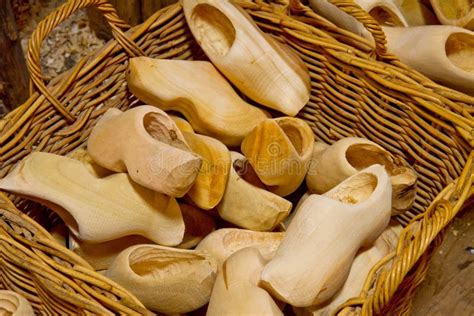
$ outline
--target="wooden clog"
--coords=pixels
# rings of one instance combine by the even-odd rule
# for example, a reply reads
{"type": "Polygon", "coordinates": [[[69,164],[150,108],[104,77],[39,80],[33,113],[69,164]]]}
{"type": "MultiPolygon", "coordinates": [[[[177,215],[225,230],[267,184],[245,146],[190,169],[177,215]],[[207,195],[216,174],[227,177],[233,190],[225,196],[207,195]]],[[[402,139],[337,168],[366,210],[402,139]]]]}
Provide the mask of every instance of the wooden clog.
{"type": "Polygon", "coordinates": [[[89,138],[87,146],[88,152],[95,162],[101,166],[116,172],[127,172],[135,182],[149,189],[174,197],[182,197],[189,189],[197,176],[201,163],[201,158],[191,152],[181,132],[171,118],[164,112],[152,106],[141,106],[122,112],[117,109],[109,109],[94,127],[89,138]]]}
{"type": "MultiPolygon", "coordinates": [[[[234,168],[231,168],[226,190],[222,199],[216,208],[221,218],[240,227],[257,231],[271,231],[281,222],[285,219],[291,210],[292,204],[288,201],[277,195],[257,187],[241,178],[234,168]]],[[[239,160],[247,160],[244,156],[236,152],[231,152],[232,163],[239,165],[239,160]]]]}
{"type": "Polygon", "coordinates": [[[15,292],[8,290],[0,290],[0,315],[25,316],[33,316],[35,315],[32,307],[28,300],[27,300],[21,295],[15,292]]]}
{"type": "Polygon", "coordinates": [[[474,96],[474,32],[459,27],[443,25],[430,25],[407,28],[393,28],[385,27],[384,32],[387,38],[387,46],[389,51],[397,55],[402,62],[427,76],[431,79],[447,86],[474,96]]]}
{"type": "Polygon", "coordinates": [[[151,240],[139,235],[131,235],[108,241],[99,243],[94,243],[84,242],[71,234],[69,241],[68,248],[77,254],[85,260],[97,271],[102,271],[107,270],[110,265],[122,251],[132,246],[142,244],[154,244],[151,240]]]}
{"type": "Polygon", "coordinates": [[[137,245],[122,251],[110,266],[106,273],[107,277],[121,285],[136,296],[147,308],[153,311],[168,314],[189,312],[199,308],[208,302],[217,273],[217,265],[214,259],[205,252],[193,250],[186,250],[154,245],[137,245]]]}
{"type": "Polygon", "coordinates": [[[347,277],[356,254],[361,247],[368,246],[372,244],[386,228],[390,220],[391,202],[391,187],[390,178],[382,165],[372,165],[346,180],[324,195],[312,195],[303,202],[288,228],[274,257],[265,267],[261,276],[261,285],[271,293],[274,297],[297,307],[306,307],[326,302],[341,288],[347,277]]]}
{"type": "Polygon", "coordinates": [[[216,139],[207,136],[191,133],[184,132],[183,135],[191,150],[202,158],[202,163],[197,177],[194,183],[187,193],[187,195],[200,209],[209,210],[217,206],[223,197],[225,192],[231,167],[231,160],[229,151],[225,145],[216,139]]]}
{"type": "Polygon", "coordinates": [[[231,1],[227,0],[183,0],[183,9],[189,27],[195,38],[212,63],[244,94],[256,102],[294,117],[308,101],[310,94],[310,77],[305,65],[297,55],[288,53],[263,33],[245,12],[231,1]]]}
{"type": "Polygon", "coordinates": [[[395,231],[401,226],[396,223],[392,223],[370,247],[364,248],[359,251],[354,260],[350,269],[349,275],[342,288],[332,297],[330,301],[325,304],[303,308],[295,308],[295,312],[297,316],[323,316],[330,315],[341,305],[349,299],[359,296],[362,290],[367,277],[371,269],[384,257],[396,249],[399,236],[395,231]]]}
{"type": "MultiPolygon", "coordinates": [[[[100,243],[92,243],[84,242],[71,235],[69,238],[69,243],[68,248],[78,254],[90,264],[95,270],[100,271],[106,270],[117,256],[124,250],[129,247],[141,244],[155,244],[150,240],[140,235],[131,235],[100,243]]],[[[179,204],[185,225],[184,236],[182,242],[175,247],[179,248],[186,249],[195,247],[203,238],[211,233],[215,228],[214,220],[207,214],[187,204],[181,203],[179,204]]]]}
{"type": "Polygon", "coordinates": [[[310,166],[306,178],[306,183],[310,192],[320,194],[327,192],[347,178],[355,174],[361,170],[373,164],[380,164],[384,166],[391,177],[393,194],[392,199],[392,215],[396,215],[404,212],[410,209],[415,200],[417,184],[417,176],[413,169],[396,163],[393,156],[387,151],[377,144],[366,139],[354,137],[348,137],[340,140],[325,149],[326,145],[316,145],[320,149],[314,151],[310,166]]]}
{"type": "Polygon", "coordinates": [[[307,123],[301,119],[288,117],[266,120],[257,126],[243,141],[241,145],[242,152],[246,157],[252,166],[261,181],[267,186],[268,190],[281,196],[285,196],[290,194],[298,188],[304,180],[307,172],[314,145],[314,135],[311,129],[307,123]]]}
{"type": "Polygon", "coordinates": [[[49,153],[34,152],[22,160],[18,166],[4,178],[0,180],[0,188],[39,202],[54,210],[64,221],[72,233],[81,240],[94,243],[103,242],[134,234],[141,235],[157,243],[164,245],[178,245],[182,241],[185,228],[179,205],[175,199],[145,188],[133,182],[129,176],[124,173],[114,174],[104,178],[96,178],[83,163],[74,159],[49,153]]]}
{"type": "Polygon", "coordinates": [[[432,6],[435,13],[439,20],[442,24],[456,26],[464,28],[471,30],[474,30],[474,6],[472,0],[430,0],[432,6]]]}

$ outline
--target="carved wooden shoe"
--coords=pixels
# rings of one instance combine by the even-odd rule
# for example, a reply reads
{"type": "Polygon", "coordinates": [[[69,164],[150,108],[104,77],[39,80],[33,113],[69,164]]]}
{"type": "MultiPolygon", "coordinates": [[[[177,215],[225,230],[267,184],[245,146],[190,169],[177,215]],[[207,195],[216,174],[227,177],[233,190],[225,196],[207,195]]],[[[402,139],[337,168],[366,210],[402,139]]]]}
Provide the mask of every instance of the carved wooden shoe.
{"type": "Polygon", "coordinates": [[[97,178],[80,162],[74,159],[48,153],[34,152],[28,156],[8,175],[0,181],[0,188],[39,202],[54,210],[61,217],[73,234],[83,241],[96,243],[116,239],[124,236],[136,234],[141,235],[157,243],[165,245],[177,245],[182,241],[185,228],[179,205],[175,199],[145,188],[133,182],[126,173],[114,174],[104,178],[97,178]]]}
{"type": "Polygon", "coordinates": [[[447,25],[451,25],[465,28],[470,30],[474,30],[474,8],[472,0],[430,0],[432,6],[436,15],[441,23],[447,25]]]}
{"type": "Polygon", "coordinates": [[[396,249],[399,236],[395,231],[400,225],[396,223],[392,223],[380,236],[371,247],[361,249],[356,256],[350,270],[348,277],[343,286],[331,300],[325,304],[303,308],[295,308],[295,312],[297,316],[305,316],[309,315],[316,316],[323,316],[330,315],[341,305],[349,299],[359,296],[362,290],[367,277],[371,269],[384,257],[396,249]]]}
{"type": "Polygon", "coordinates": [[[32,307],[28,300],[19,294],[15,292],[7,290],[0,290],[0,312],[2,315],[23,316],[33,316],[35,315],[32,307]]]}
{"type": "Polygon", "coordinates": [[[308,173],[305,180],[310,192],[320,194],[325,193],[337,185],[350,176],[371,165],[376,164],[380,164],[384,166],[391,177],[393,197],[392,198],[392,215],[396,215],[404,212],[410,209],[415,200],[417,184],[417,175],[411,168],[397,164],[391,154],[376,143],[362,138],[353,137],[349,137],[340,140],[325,149],[326,145],[317,145],[318,150],[314,150],[312,159],[308,173]]]}
{"type": "Polygon", "coordinates": [[[310,77],[305,65],[297,55],[288,53],[264,34],[244,11],[228,0],[183,0],[183,7],[187,22],[196,40],[212,62],[240,91],[253,100],[261,104],[291,116],[295,116],[308,101],[310,94],[310,77]]]}
{"type": "Polygon", "coordinates": [[[202,157],[202,164],[200,168],[199,173],[194,183],[186,195],[200,208],[206,210],[214,209],[221,200],[225,192],[231,167],[231,160],[229,151],[225,145],[216,139],[207,136],[191,133],[183,133],[183,134],[192,151],[202,157]]]}
{"type": "Polygon", "coordinates": [[[189,312],[199,308],[208,302],[217,273],[217,265],[213,258],[205,252],[193,250],[187,250],[151,245],[139,245],[128,248],[116,258],[107,271],[106,276],[121,285],[133,294],[149,309],[153,311],[168,314],[189,312]]]}
{"type": "Polygon", "coordinates": [[[314,145],[314,135],[311,129],[307,123],[300,119],[288,117],[273,119],[268,119],[257,126],[243,141],[241,147],[242,152],[246,157],[262,182],[267,186],[268,190],[281,196],[285,196],[290,194],[298,188],[304,180],[307,172],[314,145]]]}
{"type": "Polygon", "coordinates": [[[246,160],[244,156],[236,152],[231,152],[231,157],[233,165],[230,172],[226,190],[222,199],[217,208],[217,210],[221,218],[240,227],[252,230],[261,231],[271,231],[282,221],[286,218],[290,211],[292,206],[291,202],[284,199],[277,195],[257,187],[241,178],[239,174],[235,171],[234,165],[246,160]]]}
{"type": "Polygon", "coordinates": [[[331,298],[344,284],[357,251],[363,246],[367,246],[374,242],[388,225],[390,218],[391,202],[391,189],[390,178],[382,165],[373,165],[352,176],[324,195],[312,195],[304,201],[290,224],[280,245],[274,257],[263,270],[261,286],[268,290],[275,297],[297,307],[305,307],[322,303],[331,298]]]}
{"type": "Polygon", "coordinates": [[[224,264],[225,268],[219,270],[212,292],[206,316],[237,315],[283,315],[283,314],[271,296],[264,290],[258,286],[261,272],[267,261],[263,258],[258,249],[251,247],[240,250],[228,258],[224,264]]]}
{"type": "Polygon", "coordinates": [[[384,32],[387,38],[388,50],[398,56],[402,62],[422,73],[431,79],[450,87],[474,96],[474,32],[461,28],[452,26],[430,25],[408,28],[393,28],[385,27],[384,32]]]}
{"type": "MultiPolygon", "coordinates": [[[[357,19],[341,10],[335,5],[326,0],[310,0],[310,7],[316,12],[340,27],[353,33],[363,37],[373,42],[373,38],[370,32],[357,19]]],[[[376,20],[382,25],[399,26],[408,26],[408,24],[398,7],[392,0],[354,0],[376,20]]]]}
{"type": "Polygon", "coordinates": [[[127,172],[134,181],[141,185],[150,189],[170,196],[181,197],[188,191],[197,176],[201,163],[200,157],[192,153],[178,128],[172,119],[161,110],[151,106],[141,106],[122,112],[116,109],[109,109],[93,129],[89,138],[87,148],[90,155],[97,164],[116,172],[127,172]]]}
{"type": "Polygon", "coordinates": [[[211,233],[200,242],[196,248],[196,250],[204,251],[212,255],[218,263],[219,268],[224,263],[227,258],[237,251],[247,247],[252,247],[258,249],[261,255],[267,260],[273,258],[275,252],[279,245],[285,233],[275,232],[259,232],[248,230],[233,228],[221,228],[211,233]]]}
{"type": "Polygon", "coordinates": [[[216,139],[202,135],[196,134],[189,123],[185,120],[179,117],[171,116],[182,132],[191,150],[202,157],[202,163],[197,177],[193,185],[187,194],[194,204],[200,208],[206,210],[211,210],[218,204],[224,195],[231,166],[230,153],[226,146],[216,139]]]}
{"type": "Polygon", "coordinates": [[[172,110],[180,112],[188,121],[196,132],[213,137],[230,146],[239,146],[242,140],[254,127],[267,118],[265,112],[243,101],[230,85],[215,68],[211,63],[204,61],[191,61],[156,59],[141,57],[130,59],[127,78],[128,86],[135,96],[147,103],[167,111],[172,110]]]}

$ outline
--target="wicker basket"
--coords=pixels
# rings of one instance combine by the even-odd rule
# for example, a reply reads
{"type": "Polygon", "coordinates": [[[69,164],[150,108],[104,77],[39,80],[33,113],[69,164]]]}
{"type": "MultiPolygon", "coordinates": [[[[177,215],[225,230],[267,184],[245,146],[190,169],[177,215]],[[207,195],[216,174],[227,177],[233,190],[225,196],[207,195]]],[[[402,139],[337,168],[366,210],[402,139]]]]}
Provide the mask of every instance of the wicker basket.
{"type": "MultiPolygon", "coordinates": [[[[403,161],[413,166],[419,175],[418,195],[412,211],[398,218],[405,227],[396,251],[385,258],[372,270],[359,297],[350,300],[339,309],[360,311],[363,315],[380,314],[404,314],[408,312],[415,287],[423,280],[431,254],[442,239],[443,231],[473,192],[473,98],[436,84],[400,63],[396,57],[386,52],[384,35],[380,27],[373,19],[350,0],[334,0],[330,1],[362,22],[376,39],[375,49],[368,41],[337,27],[297,1],[279,0],[242,0],[237,3],[248,11],[261,28],[294,49],[306,63],[311,73],[312,83],[311,100],[300,114],[312,127],[317,139],[330,143],[347,136],[365,137],[379,143],[403,161]]],[[[127,90],[125,79],[128,58],[143,55],[159,58],[200,59],[205,58],[188,30],[180,5],[176,4],[159,11],[142,24],[124,33],[128,26],[119,19],[113,7],[104,0],[72,0],[59,8],[38,25],[29,45],[28,64],[35,89],[28,101],[0,121],[0,154],[1,176],[5,175],[24,157],[33,151],[51,152],[64,155],[83,145],[97,119],[110,107],[125,109],[140,103],[127,90]],[[79,9],[94,6],[104,14],[115,38],[94,55],[84,59],[73,69],[53,80],[46,86],[42,79],[39,54],[41,43],[58,24],[79,9]]],[[[0,194],[0,284],[25,296],[39,314],[143,314],[147,312],[138,300],[124,289],[96,272],[83,260],[57,243],[39,222],[47,226],[49,211],[23,199],[0,194]]]]}

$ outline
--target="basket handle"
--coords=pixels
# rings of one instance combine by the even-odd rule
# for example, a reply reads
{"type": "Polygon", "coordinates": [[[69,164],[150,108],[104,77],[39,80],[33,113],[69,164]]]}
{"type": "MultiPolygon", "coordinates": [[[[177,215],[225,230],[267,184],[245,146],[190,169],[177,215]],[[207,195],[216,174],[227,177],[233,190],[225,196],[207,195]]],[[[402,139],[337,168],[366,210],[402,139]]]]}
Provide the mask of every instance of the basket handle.
{"type": "Polygon", "coordinates": [[[48,89],[44,82],[41,70],[40,55],[41,44],[55,27],[79,10],[88,7],[96,7],[103,15],[107,21],[112,31],[112,34],[119,44],[123,47],[127,54],[134,57],[145,55],[143,51],[121,31],[131,28],[118,15],[113,6],[107,0],[71,0],[62,5],[39,23],[32,35],[28,44],[27,63],[31,78],[30,85],[31,90],[35,86],[46,98],[64,117],[70,123],[74,122],[75,118],[48,89]]]}
{"type": "Polygon", "coordinates": [[[363,24],[366,29],[370,32],[374,39],[375,43],[375,50],[376,54],[382,58],[392,56],[387,53],[386,43],[387,45],[386,37],[380,24],[367,12],[358,5],[355,1],[351,0],[327,0],[332,4],[338,7],[339,9],[353,17],[363,24]]]}

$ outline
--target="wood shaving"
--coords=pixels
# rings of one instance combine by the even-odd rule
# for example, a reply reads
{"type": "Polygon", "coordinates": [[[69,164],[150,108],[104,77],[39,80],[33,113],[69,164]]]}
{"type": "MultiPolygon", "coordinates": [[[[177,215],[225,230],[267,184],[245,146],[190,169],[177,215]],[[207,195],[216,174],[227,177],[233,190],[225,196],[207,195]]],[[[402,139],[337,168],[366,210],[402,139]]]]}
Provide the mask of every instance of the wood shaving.
{"type": "MultiPolygon", "coordinates": [[[[76,65],[80,59],[103,46],[105,41],[98,38],[90,28],[88,18],[85,10],[81,10],[56,27],[44,41],[41,47],[41,63],[43,74],[45,80],[50,80],[60,74],[76,65]]],[[[53,0],[47,1],[31,1],[29,10],[30,16],[25,25],[20,31],[20,35],[22,47],[26,55],[29,40],[33,32],[44,18],[65,2],[63,1],[53,0]]]]}
{"type": "MultiPolygon", "coordinates": [[[[89,26],[89,21],[85,10],[81,10],[56,27],[43,42],[41,48],[41,64],[43,76],[47,82],[65,71],[75,66],[81,58],[100,48],[105,44],[104,40],[98,38],[89,26]]],[[[23,51],[26,57],[28,48],[28,42],[33,32],[37,27],[39,23],[57,8],[65,2],[64,0],[45,0],[41,1],[29,0],[14,0],[12,4],[15,14],[23,51]]],[[[7,111],[0,99],[0,115],[7,111]]]]}

